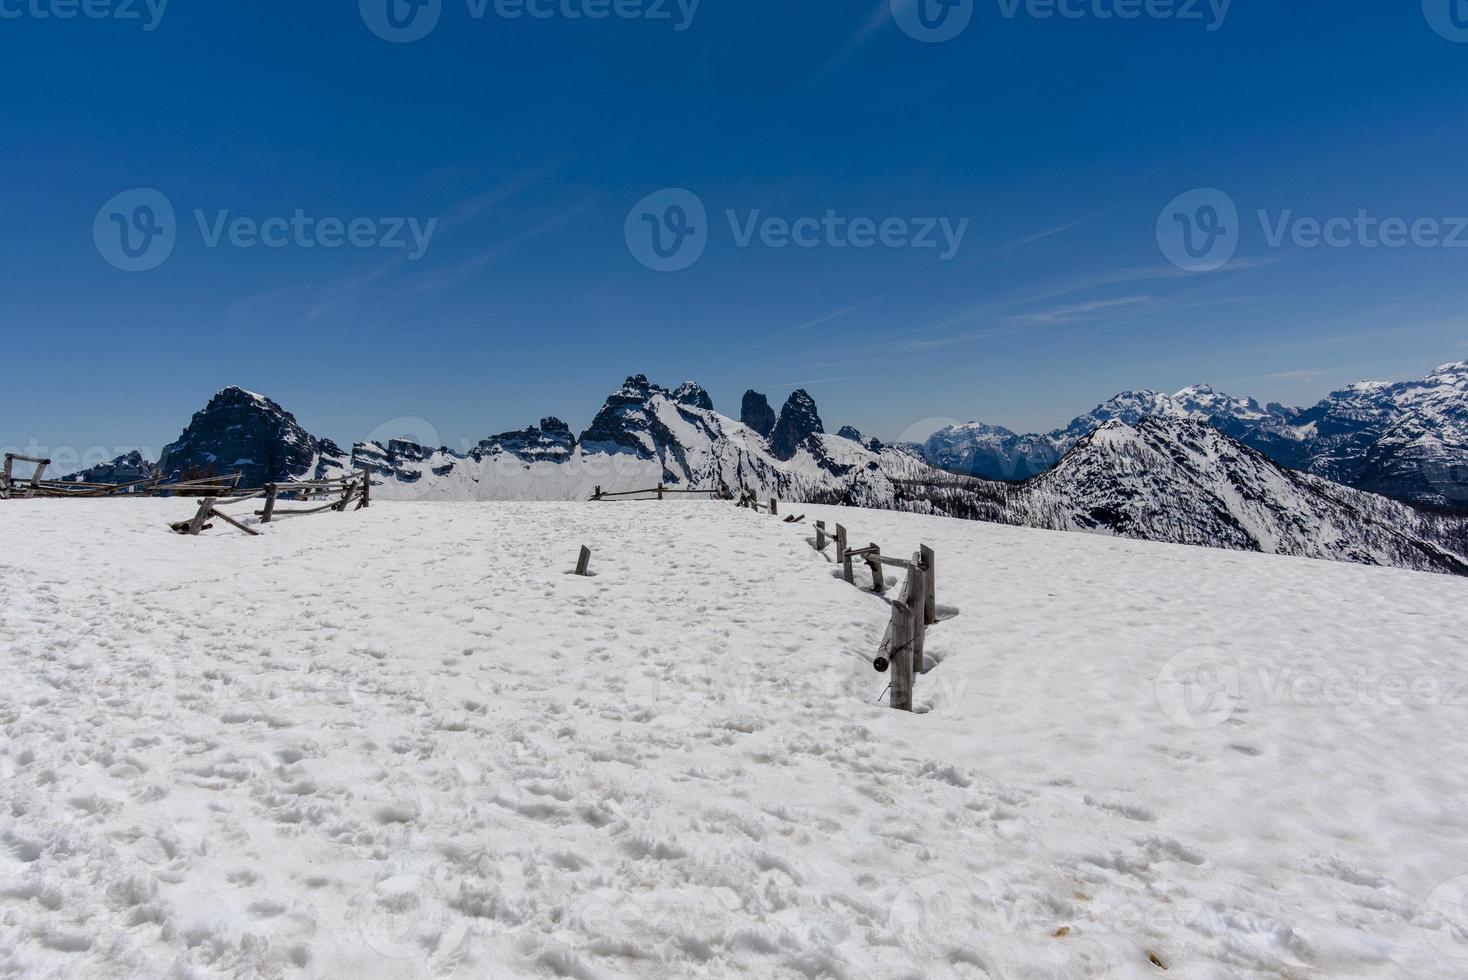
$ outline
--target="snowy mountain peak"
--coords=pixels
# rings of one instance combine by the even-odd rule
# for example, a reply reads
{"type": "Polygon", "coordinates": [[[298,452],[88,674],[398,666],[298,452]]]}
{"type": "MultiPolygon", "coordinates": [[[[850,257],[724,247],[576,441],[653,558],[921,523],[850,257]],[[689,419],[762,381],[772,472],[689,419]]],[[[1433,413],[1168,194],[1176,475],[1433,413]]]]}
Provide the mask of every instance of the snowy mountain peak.
{"type": "Polygon", "coordinates": [[[685,381],[673,391],[672,397],[680,404],[712,411],[714,407],[710,394],[700,385],[691,381],[685,381]]]}
{"type": "Polygon", "coordinates": [[[237,386],[227,386],[214,395],[202,411],[197,412],[177,440],[164,448],[159,465],[166,478],[189,478],[240,472],[242,486],[256,486],[314,474],[325,461],[344,458],[342,450],[330,441],[314,437],[299,425],[294,416],[268,397],[237,386]]]}
{"type": "Polygon", "coordinates": [[[812,436],[825,431],[814,400],[804,389],[798,389],[790,395],[782,409],[769,438],[771,450],[777,459],[787,461],[793,458],[799,446],[812,436]]]}

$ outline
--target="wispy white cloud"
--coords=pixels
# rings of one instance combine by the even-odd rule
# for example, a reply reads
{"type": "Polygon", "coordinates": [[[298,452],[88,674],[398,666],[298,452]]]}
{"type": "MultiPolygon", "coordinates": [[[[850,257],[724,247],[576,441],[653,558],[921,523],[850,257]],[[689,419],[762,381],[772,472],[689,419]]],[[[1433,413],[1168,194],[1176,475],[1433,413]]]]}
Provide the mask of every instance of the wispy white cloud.
{"type": "Polygon", "coordinates": [[[1279,381],[1303,383],[1309,383],[1324,372],[1313,369],[1303,369],[1265,374],[1260,376],[1261,380],[1272,381],[1279,381]]]}
{"type": "Polygon", "coordinates": [[[1066,305],[1042,311],[1005,317],[1005,321],[1023,326],[1039,326],[1069,322],[1093,317],[1098,314],[1122,308],[1133,308],[1153,303],[1153,297],[1144,295],[1092,301],[1084,303],[1066,305]]]}

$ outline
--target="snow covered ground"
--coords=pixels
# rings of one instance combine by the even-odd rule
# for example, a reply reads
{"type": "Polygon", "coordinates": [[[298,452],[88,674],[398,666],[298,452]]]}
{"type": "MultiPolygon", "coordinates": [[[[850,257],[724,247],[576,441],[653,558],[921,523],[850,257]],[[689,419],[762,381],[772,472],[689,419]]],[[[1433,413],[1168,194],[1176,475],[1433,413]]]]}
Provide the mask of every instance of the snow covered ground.
{"type": "Polygon", "coordinates": [[[522,504],[392,503],[272,525],[257,539],[223,528],[189,540],[163,527],[192,513],[189,501],[9,501],[0,518],[0,977],[689,978],[1459,977],[1468,975],[1468,643],[1468,581],[1418,573],[1010,528],[904,514],[793,506],[903,555],[924,541],[937,549],[941,623],[930,630],[916,716],[877,705],[886,680],[869,666],[889,612],[882,599],[843,584],[809,544],[810,529],[720,503],[522,504]],[[583,542],[594,549],[591,579],[567,575],[583,542]]]}

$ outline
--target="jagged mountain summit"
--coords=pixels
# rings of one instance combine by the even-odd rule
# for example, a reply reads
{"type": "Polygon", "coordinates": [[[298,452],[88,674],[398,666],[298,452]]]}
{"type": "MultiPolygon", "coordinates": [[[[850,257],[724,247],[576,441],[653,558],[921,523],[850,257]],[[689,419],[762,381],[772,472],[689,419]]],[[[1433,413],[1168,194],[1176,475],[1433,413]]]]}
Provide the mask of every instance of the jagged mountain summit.
{"type": "Polygon", "coordinates": [[[1420,513],[1403,504],[1285,468],[1200,420],[1147,416],[1132,427],[1114,419],[1085,437],[1050,471],[1027,484],[1019,495],[1031,524],[1071,527],[1145,539],[1468,575],[1459,523],[1420,513]],[[1063,515],[1059,524],[1045,516],[1063,515]]]}
{"type": "Polygon", "coordinates": [[[204,408],[195,415],[176,441],[164,447],[159,465],[166,480],[241,472],[243,485],[252,486],[299,477],[319,470],[323,465],[344,459],[346,454],[332,441],[315,437],[300,426],[292,414],[267,397],[234,385],[219,391],[204,408]]]}
{"type": "Polygon", "coordinates": [[[1170,395],[1146,389],[1119,393],[1061,428],[1045,434],[1019,434],[1002,427],[976,422],[946,427],[934,433],[920,448],[925,458],[934,465],[951,472],[997,480],[1024,480],[1045,472],[1055,465],[1077,442],[1108,422],[1117,421],[1132,427],[1148,416],[1209,420],[1222,427],[1293,418],[1300,410],[1272,404],[1265,408],[1252,398],[1238,398],[1215,391],[1211,386],[1199,384],[1170,395]]]}
{"type": "Polygon", "coordinates": [[[63,482],[86,483],[119,484],[133,483],[151,478],[156,468],[156,463],[145,458],[140,450],[132,450],[113,459],[61,477],[63,482]]]}
{"type": "MultiPolygon", "coordinates": [[[[546,419],[537,427],[488,439],[466,454],[403,442],[357,444],[349,458],[324,459],[323,474],[366,465],[383,480],[379,495],[385,499],[513,500],[582,500],[600,486],[605,492],[645,489],[661,484],[672,487],[713,488],[721,484],[798,501],[814,493],[855,504],[887,507],[897,496],[895,480],[932,478],[936,472],[911,454],[825,434],[813,399],[803,391],[794,393],[766,435],[716,412],[706,390],[689,381],[669,391],[643,375],[633,375],[609,398],[579,438],[557,419],[546,419]]],[[[763,395],[746,396],[745,405],[768,404],[763,395]]]]}
{"type": "MultiPolygon", "coordinates": [[[[635,374],[613,393],[579,437],[558,418],[484,439],[465,453],[404,439],[358,443],[348,452],[305,431],[285,409],[267,397],[231,386],[214,396],[164,454],[164,477],[242,472],[245,485],[334,476],[365,467],[375,476],[374,495],[384,500],[575,500],[588,498],[597,487],[613,492],[656,487],[751,489],[763,497],[945,514],[1026,526],[1113,534],[1149,540],[1351,561],[1441,572],[1468,573],[1465,524],[1284,467],[1222,432],[1216,420],[1147,413],[1183,402],[1183,397],[1130,393],[1092,412],[1099,421],[1040,474],[1018,484],[954,476],[931,466],[907,448],[888,448],[849,427],[828,435],[811,395],[797,390],[786,402],[767,436],[714,410],[706,391],[688,382],[671,391],[635,374]]],[[[1234,416],[1286,417],[1283,412],[1240,399],[1223,402],[1234,416]]],[[[1189,415],[1220,409],[1207,389],[1193,388],[1189,415]]],[[[1421,419],[1452,414],[1435,399],[1418,398],[1421,419]]],[[[1002,441],[1013,433],[975,426],[970,431],[1002,441]]]]}
{"type": "Polygon", "coordinates": [[[1202,420],[1283,465],[1350,486],[1424,506],[1448,509],[1468,508],[1468,362],[1441,366],[1424,380],[1390,384],[1366,381],[1333,393],[1311,408],[1301,409],[1226,395],[1202,384],[1168,395],[1150,391],[1124,392],[1051,433],[1021,435],[1001,427],[975,423],[946,427],[933,434],[920,448],[925,460],[950,472],[1001,480],[1023,480],[1049,470],[1082,438],[1113,419],[1134,427],[1144,417],[1202,420]]]}

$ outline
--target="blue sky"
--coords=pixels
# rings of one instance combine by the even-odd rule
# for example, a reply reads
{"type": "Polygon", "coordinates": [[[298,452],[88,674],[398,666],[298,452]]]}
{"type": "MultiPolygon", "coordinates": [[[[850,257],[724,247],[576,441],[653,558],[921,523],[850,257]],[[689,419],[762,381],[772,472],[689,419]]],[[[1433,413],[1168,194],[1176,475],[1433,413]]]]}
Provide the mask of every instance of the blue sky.
{"type": "MultiPolygon", "coordinates": [[[[912,38],[878,1],[702,0],[690,20],[669,0],[670,19],[565,17],[597,0],[558,0],[550,18],[473,16],[469,0],[444,0],[436,29],[415,43],[389,43],[370,31],[356,0],[174,0],[155,23],[46,16],[65,0],[0,0],[0,194],[7,233],[0,237],[0,328],[6,355],[0,444],[48,447],[161,447],[215,389],[233,382],[272,395],[313,431],[350,443],[401,417],[421,417],[452,448],[556,413],[579,429],[627,373],[644,372],[665,385],[695,378],[730,415],[748,386],[781,400],[796,385],[812,391],[830,428],[849,423],[889,439],[925,427],[927,419],[980,419],[1022,430],[1054,427],[1120,389],[1209,382],[1236,393],[1300,403],[1356,379],[1420,376],[1438,363],[1468,358],[1466,248],[1272,245],[1258,217],[1443,219],[1468,215],[1468,44],[1434,28],[1418,2],[1309,4],[1235,0],[1222,20],[1200,3],[1201,20],[1098,18],[1115,0],[1077,3],[1078,18],[1042,18],[1008,0],[974,0],[967,30],[942,44],[912,38]],[[915,247],[770,247],[761,232],[740,248],[735,226],[770,218],[894,221],[914,235],[928,218],[967,222],[955,255],[915,247]],[[364,243],[409,217],[434,230],[420,258],[406,248],[207,245],[204,220],[359,219],[364,243]],[[1234,258],[1217,272],[1187,272],[1168,262],[1156,233],[1167,203],[1196,188],[1223,189],[1240,211],[1234,258]],[[174,250],[152,271],[124,272],[106,261],[93,236],[111,198],[140,187],[159,190],[175,211],[174,250]],[[650,271],[627,244],[637,202],[667,187],[690,190],[707,210],[702,257],[681,272],[650,271]]],[[[129,197],[111,213],[136,217],[129,197]]]]}

